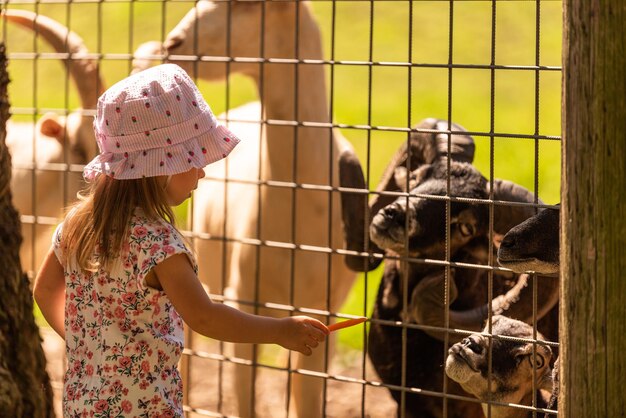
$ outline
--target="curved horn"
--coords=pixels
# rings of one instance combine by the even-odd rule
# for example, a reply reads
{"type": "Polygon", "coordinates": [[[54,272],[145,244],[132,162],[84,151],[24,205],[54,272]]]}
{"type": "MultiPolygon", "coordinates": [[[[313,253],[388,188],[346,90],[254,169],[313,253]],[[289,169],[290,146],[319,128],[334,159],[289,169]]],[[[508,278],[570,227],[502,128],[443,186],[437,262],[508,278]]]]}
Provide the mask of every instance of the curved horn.
{"type": "Polygon", "coordinates": [[[105,87],[100,75],[97,60],[85,57],[88,51],[82,39],[75,33],[53,19],[26,10],[14,9],[8,9],[1,12],[10,21],[28,29],[35,30],[50,44],[57,53],[69,53],[73,55],[64,62],[76,84],[83,109],[95,109],[98,97],[104,92],[105,87]]]}
{"type": "MultiPolygon", "coordinates": [[[[497,204],[494,208],[494,232],[503,235],[516,225],[535,215],[536,211],[535,207],[525,206],[509,206],[501,204],[497,204]]],[[[498,179],[494,179],[493,186],[493,199],[503,201],[533,203],[535,198],[534,194],[525,188],[510,181],[498,179]]],[[[538,203],[543,204],[542,200],[538,200],[538,203]]]]}
{"type": "MultiPolygon", "coordinates": [[[[346,191],[341,191],[341,198],[342,216],[346,248],[353,251],[364,252],[369,250],[383,253],[374,243],[370,242],[369,249],[365,248],[366,236],[369,232],[367,193],[358,193],[346,191]]],[[[353,150],[347,149],[341,153],[339,160],[339,179],[340,187],[345,188],[358,189],[367,191],[364,176],[358,159],[353,150]]],[[[347,255],[344,261],[350,270],[360,272],[374,270],[383,259],[370,257],[366,259],[361,256],[347,255]]]]}
{"type": "MultiPolygon", "coordinates": [[[[438,272],[422,279],[412,292],[410,306],[410,316],[418,324],[444,328],[445,324],[443,296],[445,287],[445,272],[438,272]]],[[[533,290],[528,286],[529,274],[520,274],[515,285],[504,294],[494,297],[490,304],[493,314],[505,314],[510,317],[528,323],[532,322],[533,290]]],[[[489,304],[484,304],[477,307],[461,311],[449,309],[449,319],[448,324],[450,329],[460,329],[479,332],[488,316],[489,304]]],[[[538,293],[538,307],[536,320],[540,319],[554,307],[558,301],[559,284],[557,278],[549,277],[541,277],[541,283],[546,283],[538,293]]],[[[453,276],[449,280],[450,292],[450,304],[458,297],[458,291],[453,276]]],[[[441,331],[424,329],[424,332],[437,339],[443,341],[445,334],[441,331]]],[[[464,336],[452,334],[448,339],[452,342],[458,342],[464,336]]]]}
{"type": "MultiPolygon", "coordinates": [[[[422,279],[413,291],[410,304],[410,314],[417,324],[443,328],[445,325],[443,296],[445,287],[445,272],[438,272],[422,279]]],[[[488,317],[489,304],[485,304],[477,307],[461,311],[449,310],[449,318],[448,325],[450,329],[460,329],[472,331],[480,331],[488,317]]],[[[523,290],[527,285],[528,275],[522,274],[512,288],[503,295],[499,295],[491,301],[492,314],[502,314],[518,301],[523,290]]],[[[458,296],[458,290],[453,276],[449,279],[450,293],[449,304],[455,301],[458,296]]],[[[443,342],[445,333],[439,331],[424,329],[426,333],[443,342]]],[[[462,340],[463,336],[452,334],[449,340],[454,342],[462,340]]],[[[451,275],[455,271],[451,268],[451,275]]]]}
{"type": "MultiPolygon", "coordinates": [[[[510,317],[530,324],[534,320],[538,321],[542,318],[558,303],[559,297],[559,278],[556,276],[540,276],[538,275],[536,279],[537,293],[537,306],[536,317],[533,317],[533,286],[524,285],[521,289],[514,302],[508,305],[504,304],[500,305],[503,313],[510,317]]],[[[515,289],[518,285],[520,280],[524,277],[524,282],[530,282],[528,274],[520,274],[515,289]]]]}
{"type": "MultiPolygon", "coordinates": [[[[395,176],[396,168],[401,167],[407,168],[407,161],[409,173],[424,164],[430,164],[437,158],[449,156],[454,160],[461,162],[473,162],[475,147],[472,136],[460,134],[450,134],[451,147],[448,155],[448,134],[437,132],[411,132],[409,142],[410,150],[405,142],[392,158],[385,170],[376,190],[377,192],[388,191],[405,191],[396,183],[395,176]]],[[[462,126],[440,119],[428,118],[421,121],[415,128],[419,130],[447,131],[466,132],[462,126]]],[[[384,196],[377,193],[369,203],[371,216],[375,215],[379,210],[396,200],[395,196],[384,196]]]]}

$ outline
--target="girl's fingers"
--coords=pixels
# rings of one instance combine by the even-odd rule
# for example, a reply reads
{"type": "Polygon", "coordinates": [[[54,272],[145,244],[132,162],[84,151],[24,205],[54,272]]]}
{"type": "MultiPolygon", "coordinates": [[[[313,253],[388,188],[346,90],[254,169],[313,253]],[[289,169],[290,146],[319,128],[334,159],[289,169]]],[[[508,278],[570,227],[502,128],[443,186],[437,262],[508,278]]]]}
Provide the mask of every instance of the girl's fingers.
{"type": "Polygon", "coordinates": [[[312,353],[312,349],[309,347],[305,345],[301,350],[299,350],[301,353],[307,356],[310,356],[312,353]]]}
{"type": "Polygon", "coordinates": [[[326,338],[327,334],[315,328],[311,330],[311,335],[318,341],[324,341],[326,338]]]}
{"type": "Polygon", "coordinates": [[[309,322],[314,328],[320,330],[324,335],[328,335],[330,333],[329,329],[326,325],[319,321],[315,320],[309,322]]]}
{"type": "Polygon", "coordinates": [[[306,345],[312,348],[314,348],[318,346],[319,345],[319,341],[313,336],[309,336],[309,338],[307,338],[306,345]]]}

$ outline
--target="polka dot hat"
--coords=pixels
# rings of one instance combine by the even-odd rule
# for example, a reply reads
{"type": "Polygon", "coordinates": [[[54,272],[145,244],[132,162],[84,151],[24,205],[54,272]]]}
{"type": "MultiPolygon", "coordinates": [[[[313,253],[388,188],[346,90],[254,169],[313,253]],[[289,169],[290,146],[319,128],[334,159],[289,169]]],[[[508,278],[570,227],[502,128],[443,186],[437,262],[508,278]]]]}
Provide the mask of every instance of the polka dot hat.
{"type": "Polygon", "coordinates": [[[200,168],[226,157],[240,141],[235,135],[217,122],[210,108],[189,76],[179,66],[172,64],[163,64],[132,75],[110,87],[99,99],[94,127],[100,154],[84,168],[83,176],[89,180],[102,173],[117,179],[130,179],[182,173],[194,167],[200,168]]]}

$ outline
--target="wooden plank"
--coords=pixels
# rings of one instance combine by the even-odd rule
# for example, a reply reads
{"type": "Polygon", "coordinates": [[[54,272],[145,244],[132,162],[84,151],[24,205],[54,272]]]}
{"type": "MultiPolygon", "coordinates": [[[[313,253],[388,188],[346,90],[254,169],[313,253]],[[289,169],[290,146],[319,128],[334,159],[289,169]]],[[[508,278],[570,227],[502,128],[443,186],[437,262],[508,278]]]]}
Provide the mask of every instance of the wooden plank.
{"type": "Polygon", "coordinates": [[[562,278],[561,301],[561,394],[559,402],[559,415],[563,417],[625,417],[626,411],[626,304],[623,300],[626,296],[626,16],[626,2],[622,0],[564,0],[563,139],[563,162],[561,228],[561,270],[562,278]]]}

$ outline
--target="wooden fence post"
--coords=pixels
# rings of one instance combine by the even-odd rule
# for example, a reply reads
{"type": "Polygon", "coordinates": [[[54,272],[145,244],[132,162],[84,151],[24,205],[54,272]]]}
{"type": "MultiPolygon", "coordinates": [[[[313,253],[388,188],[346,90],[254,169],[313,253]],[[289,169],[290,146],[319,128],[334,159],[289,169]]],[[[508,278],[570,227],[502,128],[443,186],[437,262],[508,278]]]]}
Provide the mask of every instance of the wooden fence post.
{"type": "Polygon", "coordinates": [[[9,104],[7,90],[9,79],[6,69],[7,63],[4,44],[0,44],[0,417],[22,417],[45,418],[54,417],[52,389],[45,369],[46,363],[38,328],[33,317],[33,300],[28,278],[21,270],[19,255],[19,248],[22,238],[20,228],[19,216],[12,204],[10,187],[11,169],[11,160],[5,143],[6,133],[6,122],[9,117],[9,104]]]}
{"type": "Polygon", "coordinates": [[[626,416],[626,34],[626,2],[622,0],[564,0],[563,127],[561,238],[561,354],[559,416],[570,418],[613,418],[626,416]]]}

